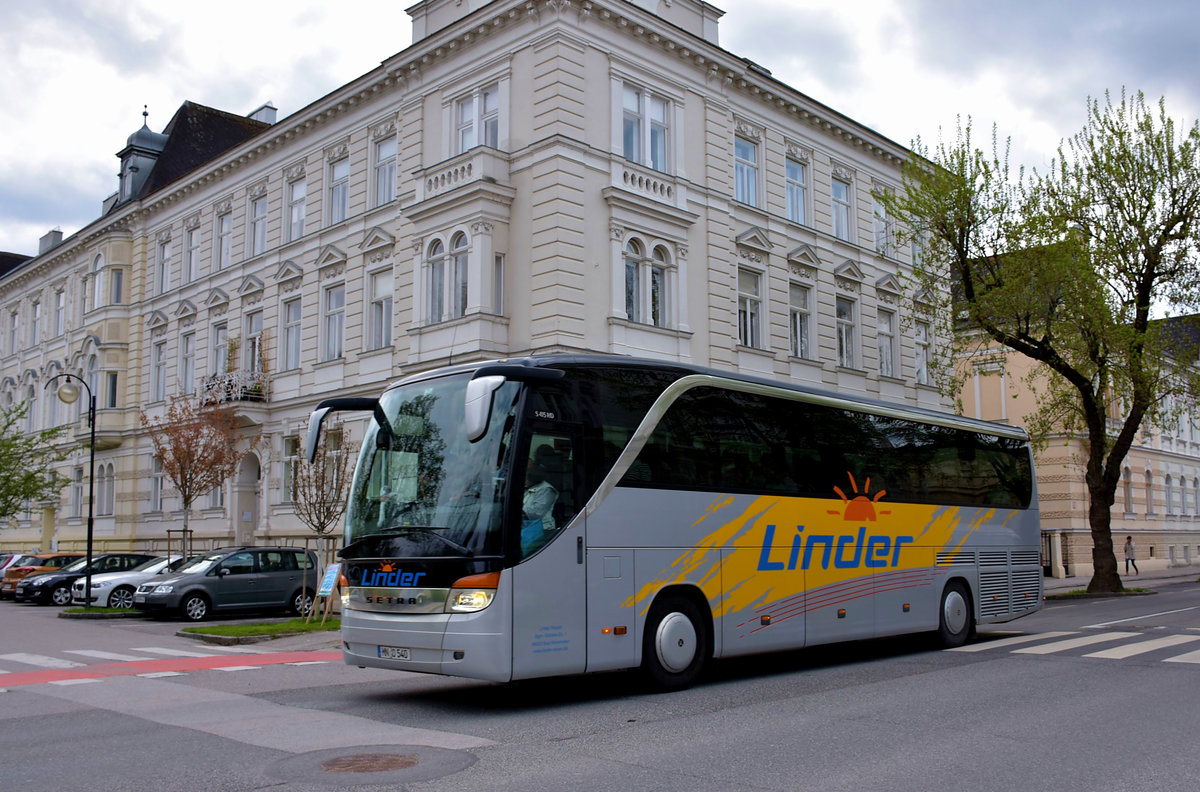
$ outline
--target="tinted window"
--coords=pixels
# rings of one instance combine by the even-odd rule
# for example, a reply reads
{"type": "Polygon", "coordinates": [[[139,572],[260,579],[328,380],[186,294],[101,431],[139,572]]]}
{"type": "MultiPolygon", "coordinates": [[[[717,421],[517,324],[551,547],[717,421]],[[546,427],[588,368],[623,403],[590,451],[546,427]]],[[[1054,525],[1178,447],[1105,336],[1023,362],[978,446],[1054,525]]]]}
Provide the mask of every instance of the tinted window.
{"type": "Polygon", "coordinates": [[[304,552],[292,551],[291,554],[293,558],[292,563],[295,564],[297,569],[310,569],[314,567],[313,559],[304,552]]]}
{"type": "Polygon", "coordinates": [[[241,552],[232,555],[225,559],[221,564],[221,568],[228,570],[230,575],[247,574],[254,572],[254,564],[253,553],[249,552],[241,552]]]}
{"type": "Polygon", "coordinates": [[[259,553],[259,569],[263,572],[284,572],[297,570],[295,552],[274,550],[275,551],[263,551],[259,553]]]}
{"type": "Polygon", "coordinates": [[[666,414],[621,485],[768,493],[824,498],[886,497],[889,501],[1026,508],[1032,492],[1030,456],[1023,441],[789,400],[708,388],[697,388],[684,393],[666,414]]]}

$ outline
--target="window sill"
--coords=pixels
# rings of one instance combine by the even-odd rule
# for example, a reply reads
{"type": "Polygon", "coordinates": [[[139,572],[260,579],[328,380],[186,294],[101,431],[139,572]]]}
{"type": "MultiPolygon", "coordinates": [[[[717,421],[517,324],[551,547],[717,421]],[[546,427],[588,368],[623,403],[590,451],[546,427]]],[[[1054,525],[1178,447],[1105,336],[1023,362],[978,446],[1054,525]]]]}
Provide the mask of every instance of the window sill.
{"type": "Polygon", "coordinates": [[[739,343],[736,348],[739,353],[744,352],[774,359],[774,354],[769,350],[761,348],[744,345],[739,343]]]}
{"type": "Polygon", "coordinates": [[[680,338],[691,338],[694,332],[687,330],[681,330],[670,327],[656,325],[629,320],[621,317],[609,317],[608,322],[609,326],[618,326],[639,331],[656,333],[668,336],[680,338]]]}

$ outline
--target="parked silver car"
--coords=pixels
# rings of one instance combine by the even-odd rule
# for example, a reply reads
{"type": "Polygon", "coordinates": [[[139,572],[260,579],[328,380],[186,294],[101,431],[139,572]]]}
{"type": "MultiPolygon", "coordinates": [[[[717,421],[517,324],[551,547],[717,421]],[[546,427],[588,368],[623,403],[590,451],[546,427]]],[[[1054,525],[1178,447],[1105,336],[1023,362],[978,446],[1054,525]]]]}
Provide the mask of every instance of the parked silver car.
{"type": "MultiPolygon", "coordinates": [[[[139,585],[152,579],[156,576],[173,571],[184,563],[185,557],[173,554],[169,558],[165,556],[154,558],[131,570],[93,575],[92,579],[91,604],[98,607],[132,609],[135,592],[139,585]]],[[[72,583],[72,604],[84,604],[85,579],[81,578],[72,583]]]]}

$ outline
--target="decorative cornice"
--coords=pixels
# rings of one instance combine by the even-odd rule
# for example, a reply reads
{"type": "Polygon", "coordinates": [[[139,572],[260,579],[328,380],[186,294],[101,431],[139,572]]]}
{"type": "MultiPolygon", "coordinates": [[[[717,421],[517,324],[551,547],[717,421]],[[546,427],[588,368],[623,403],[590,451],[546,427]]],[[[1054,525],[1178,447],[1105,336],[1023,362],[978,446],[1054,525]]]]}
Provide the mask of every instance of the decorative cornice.
{"type": "Polygon", "coordinates": [[[302,178],[306,175],[306,162],[301,162],[284,170],[285,171],[285,181],[290,182],[296,181],[302,178]]]}
{"type": "Polygon", "coordinates": [[[348,156],[349,150],[348,142],[345,141],[330,147],[325,150],[325,160],[329,163],[340,160],[348,156]]]}
{"type": "Polygon", "coordinates": [[[249,187],[247,191],[249,200],[253,200],[265,196],[268,191],[268,183],[265,179],[249,187]]]}
{"type": "Polygon", "coordinates": [[[786,155],[788,158],[801,163],[808,164],[811,160],[813,156],[813,150],[812,148],[790,140],[786,140],[786,155]]]}

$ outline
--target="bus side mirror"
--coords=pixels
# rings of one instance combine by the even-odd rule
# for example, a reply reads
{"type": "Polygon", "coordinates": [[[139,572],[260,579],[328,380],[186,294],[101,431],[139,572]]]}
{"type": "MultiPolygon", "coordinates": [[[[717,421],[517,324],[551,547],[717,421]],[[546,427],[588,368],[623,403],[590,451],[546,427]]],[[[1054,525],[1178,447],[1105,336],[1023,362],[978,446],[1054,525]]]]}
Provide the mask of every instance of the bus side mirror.
{"type": "Polygon", "coordinates": [[[320,436],[321,425],[325,417],[330,411],[330,407],[317,407],[310,415],[307,433],[305,441],[305,456],[310,464],[314,461],[320,436]]]}
{"type": "Polygon", "coordinates": [[[464,425],[468,441],[473,443],[482,438],[486,432],[490,421],[494,393],[506,382],[505,377],[498,375],[487,375],[470,380],[467,385],[464,409],[464,425]]]}

